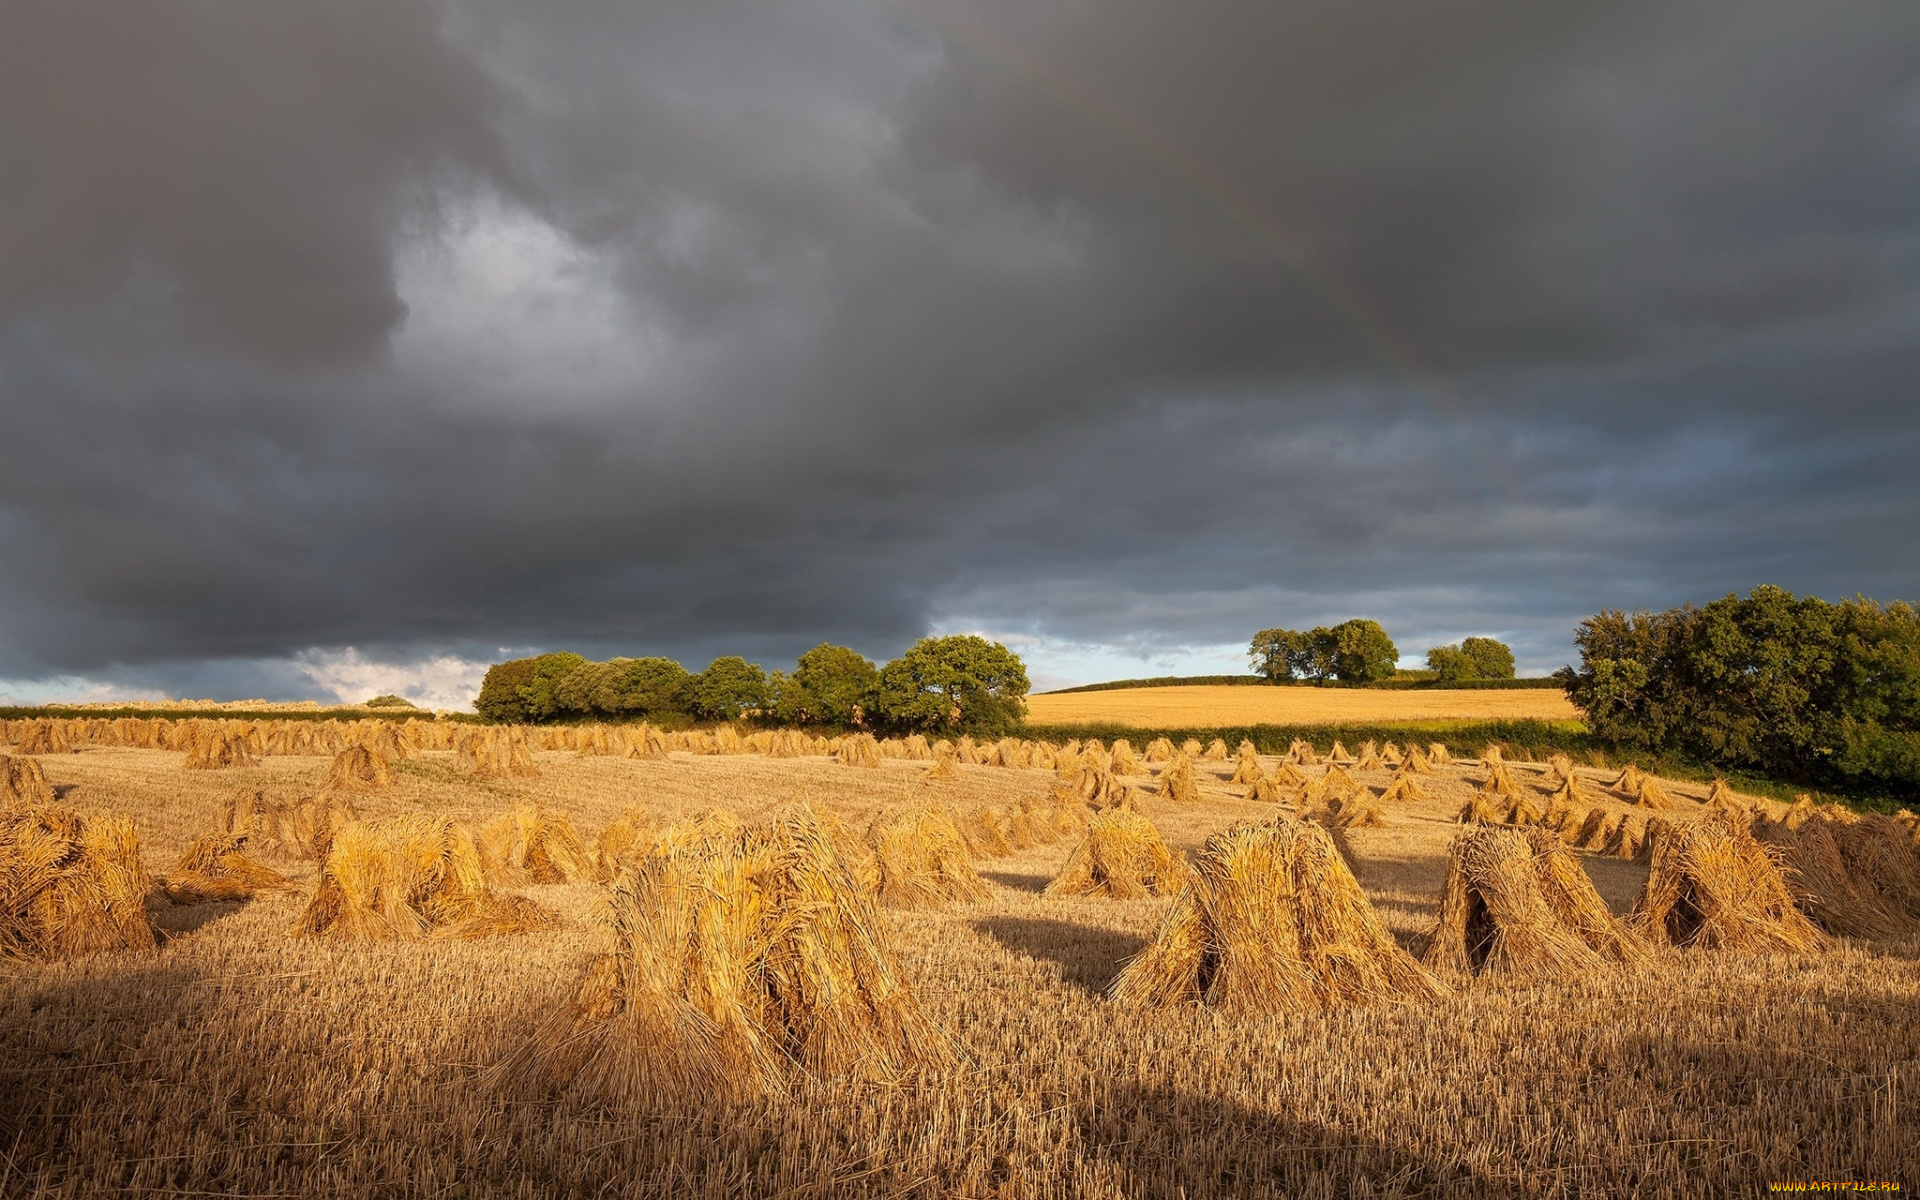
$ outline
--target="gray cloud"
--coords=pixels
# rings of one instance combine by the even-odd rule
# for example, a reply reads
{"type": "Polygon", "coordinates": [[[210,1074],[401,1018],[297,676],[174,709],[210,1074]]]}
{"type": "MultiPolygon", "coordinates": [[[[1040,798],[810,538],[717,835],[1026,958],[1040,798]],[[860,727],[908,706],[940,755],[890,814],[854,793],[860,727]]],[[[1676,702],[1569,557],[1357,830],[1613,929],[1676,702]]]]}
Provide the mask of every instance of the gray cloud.
{"type": "Polygon", "coordinates": [[[537,646],[787,658],[823,637],[884,655],[928,628],[967,625],[1151,660],[1238,642],[1260,624],[1380,615],[1411,650],[1478,631],[1510,635],[1534,668],[1564,659],[1571,622],[1601,606],[1699,599],[1766,580],[1829,594],[1913,595],[1919,269],[1920,77],[1910,63],[1920,15],[1898,3],[1632,4],[1590,14],[1511,3],[920,4],[473,2],[267,7],[27,3],[0,20],[0,680],[68,675],[301,690],[300,652],[349,645],[391,659],[537,646]]]}

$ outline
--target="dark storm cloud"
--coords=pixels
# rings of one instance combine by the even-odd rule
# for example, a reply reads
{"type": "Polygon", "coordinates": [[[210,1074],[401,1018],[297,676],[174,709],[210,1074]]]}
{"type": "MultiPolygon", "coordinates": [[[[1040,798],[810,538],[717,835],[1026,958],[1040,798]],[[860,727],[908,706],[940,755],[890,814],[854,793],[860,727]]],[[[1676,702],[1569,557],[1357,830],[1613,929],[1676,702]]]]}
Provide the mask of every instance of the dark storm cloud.
{"type": "Polygon", "coordinates": [[[884,655],[930,627],[968,627],[1145,657],[1242,642],[1249,628],[1373,613],[1413,651],[1472,632],[1507,634],[1534,668],[1563,659],[1570,622],[1604,604],[1671,604],[1769,580],[1832,594],[1913,595],[1919,305],[1920,15],[1910,4],[1624,4],[1590,12],[1511,3],[867,4],[856,1],[425,3],[21,4],[0,15],[0,680],[68,674],[298,690],[283,664],[310,647],[494,655],[504,645],[788,656],[825,637],[884,655]]]}
{"type": "Polygon", "coordinates": [[[103,335],[133,341],[106,348],[132,354],[152,349],[142,335],[185,349],[306,359],[374,350],[405,314],[393,291],[388,240],[407,200],[443,172],[500,174],[490,118],[491,80],[441,38],[433,6],[408,0],[242,5],[99,0],[47,3],[28,1],[0,13],[0,157],[6,180],[0,206],[0,319],[96,321],[103,335]]]}

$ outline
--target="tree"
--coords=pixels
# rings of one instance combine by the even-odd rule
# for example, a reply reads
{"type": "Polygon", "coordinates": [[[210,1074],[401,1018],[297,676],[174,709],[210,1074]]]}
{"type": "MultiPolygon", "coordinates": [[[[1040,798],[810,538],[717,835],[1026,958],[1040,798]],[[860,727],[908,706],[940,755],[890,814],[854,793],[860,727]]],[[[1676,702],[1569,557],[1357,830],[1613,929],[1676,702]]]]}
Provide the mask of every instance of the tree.
{"type": "Polygon", "coordinates": [[[1511,648],[1498,640],[1486,637],[1468,637],[1460,645],[1461,651],[1473,665],[1475,678],[1492,680],[1512,679],[1516,676],[1515,660],[1511,648]]]}
{"type": "Polygon", "coordinates": [[[784,721],[801,724],[827,724],[842,727],[856,727],[866,724],[868,715],[876,710],[881,676],[873,663],[852,649],[823,643],[799,657],[793,674],[774,672],[771,689],[774,712],[784,721]]]}
{"type": "Polygon", "coordinates": [[[1484,637],[1469,637],[1459,644],[1431,648],[1427,653],[1427,663],[1441,682],[1458,682],[1487,679],[1510,679],[1515,677],[1515,666],[1511,648],[1496,640],[1484,637]]]}
{"type": "Polygon", "coordinates": [[[692,688],[693,707],[696,714],[710,719],[733,720],[746,711],[765,707],[768,700],[768,679],[763,669],[739,656],[723,656],[712,661],[704,672],[694,678],[692,688]]]}
{"type": "Polygon", "coordinates": [[[596,693],[608,675],[615,670],[614,662],[584,661],[558,680],[552,691],[557,712],[576,715],[589,715],[604,711],[595,702],[596,693]]]}
{"type": "Polygon", "coordinates": [[[880,709],[887,721],[904,728],[974,733],[999,733],[1016,726],[1025,713],[1024,698],[1030,687],[1022,661],[1004,646],[974,635],[921,639],[903,655],[887,664],[880,674],[880,709]]]}
{"type": "Polygon", "coordinates": [[[1881,605],[1861,597],[1838,605],[1763,585],[1745,596],[1729,595],[1699,608],[1685,606],[1660,613],[1605,611],[1582,623],[1574,634],[1582,665],[1564,668],[1555,675],[1600,738],[1627,747],[1674,751],[1714,765],[1755,769],[1786,777],[1920,792],[1920,615],[1908,604],[1881,605]]]}
{"type": "Polygon", "coordinates": [[[1473,678],[1473,665],[1458,644],[1430,647],[1426,654],[1427,667],[1435,673],[1436,680],[1443,683],[1453,683],[1473,678]]]}
{"type": "Polygon", "coordinates": [[[570,652],[541,655],[535,659],[530,677],[520,690],[528,718],[537,722],[549,719],[564,711],[558,694],[561,683],[572,673],[589,662],[584,656],[570,652]]]}
{"type": "Polygon", "coordinates": [[[594,706],[602,712],[659,720],[688,715],[694,707],[693,691],[694,677],[675,660],[662,656],[615,660],[608,665],[613,668],[600,679],[593,696],[594,706]]]}
{"type": "Polygon", "coordinates": [[[571,653],[558,653],[518,659],[490,667],[475,703],[476,711],[487,720],[499,723],[522,723],[547,719],[559,711],[553,692],[558,681],[575,668],[587,662],[583,656],[571,653]]]}
{"type": "Polygon", "coordinates": [[[1253,671],[1274,682],[1294,679],[1302,673],[1302,666],[1310,657],[1308,636],[1298,631],[1275,628],[1261,631],[1255,634],[1249,648],[1249,656],[1253,671]]]}
{"type": "Polygon", "coordinates": [[[1319,657],[1319,640],[1323,632],[1331,635],[1331,675],[1343,681],[1362,682],[1391,678],[1397,668],[1398,650],[1383,628],[1373,620],[1355,618],[1342,623],[1329,631],[1316,630],[1316,657],[1319,657]]]}
{"type": "Polygon", "coordinates": [[[413,709],[417,706],[403,697],[393,694],[382,694],[369,699],[364,703],[364,707],[379,708],[413,709]]]}
{"type": "Polygon", "coordinates": [[[1398,651],[1379,623],[1365,619],[1352,619],[1333,627],[1319,626],[1305,632],[1277,628],[1259,631],[1250,643],[1249,655],[1254,671],[1275,682],[1298,678],[1324,682],[1334,680],[1362,682],[1393,677],[1398,661],[1398,651]]]}

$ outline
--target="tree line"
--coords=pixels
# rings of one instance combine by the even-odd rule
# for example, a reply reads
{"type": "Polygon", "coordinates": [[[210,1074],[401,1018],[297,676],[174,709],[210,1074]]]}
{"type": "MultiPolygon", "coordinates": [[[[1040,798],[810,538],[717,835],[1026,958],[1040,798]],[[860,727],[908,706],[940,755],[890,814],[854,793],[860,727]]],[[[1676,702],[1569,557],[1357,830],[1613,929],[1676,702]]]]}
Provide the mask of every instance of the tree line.
{"type": "Polygon", "coordinates": [[[1030,685],[1021,659],[1003,645],[971,634],[923,639],[882,667],[849,648],[822,643],[801,656],[792,672],[768,671],[738,655],[718,657],[697,675],[666,657],[617,658],[596,662],[576,653],[552,653],[494,664],[485,675],[475,707],[482,718],[499,723],[537,723],[573,719],[645,719],[666,725],[764,716],[788,724],[838,728],[983,734],[1005,732],[1021,722],[1030,685]]]}
{"type": "MultiPolygon", "coordinates": [[[[1250,642],[1249,655],[1254,672],[1273,682],[1304,681],[1376,682],[1396,676],[1399,651],[1383,627],[1371,619],[1355,618],[1331,627],[1323,626],[1304,631],[1276,628],[1259,631],[1250,642]]],[[[1442,683],[1515,678],[1515,661],[1510,647],[1492,638],[1470,637],[1457,644],[1430,648],[1427,652],[1428,667],[1442,683]]]]}
{"type": "Polygon", "coordinates": [[[1582,663],[1556,674],[1599,738],[1622,747],[1676,752],[1699,761],[1801,781],[1886,789],[1905,796],[1920,793],[1920,616],[1909,603],[1880,604],[1862,597],[1834,604],[1767,585],[1695,608],[1689,604],[1660,612],[1607,610],[1583,622],[1574,635],[1582,663]]]}

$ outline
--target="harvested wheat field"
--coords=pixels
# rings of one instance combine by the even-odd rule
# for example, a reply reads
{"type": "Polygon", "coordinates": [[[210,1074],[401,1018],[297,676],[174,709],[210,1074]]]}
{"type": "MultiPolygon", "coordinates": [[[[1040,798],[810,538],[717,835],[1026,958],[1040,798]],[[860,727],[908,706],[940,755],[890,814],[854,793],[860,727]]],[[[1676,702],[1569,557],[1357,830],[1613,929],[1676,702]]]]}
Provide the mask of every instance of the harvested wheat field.
{"type": "MultiPolygon", "coordinates": [[[[1509,761],[1489,821],[1540,813],[1540,822],[1465,860],[1457,815],[1490,774],[1479,760],[1429,764],[1387,801],[1399,748],[1356,747],[1338,776],[1306,754],[1194,760],[1195,797],[1163,797],[1152,779],[1174,755],[1147,749],[1127,801],[1092,832],[1060,809],[1056,784],[1109,770],[1108,747],[862,746],[849,753],[824,739],[665,738],[657,754],[597,753],[532,732],[525,768],[497,770],[443,738],[391,763],[392,784],[356,794],[320,852],[251,813],[293,813],[326,790],[338,745],[186,771],[178,749],[94,745],[36,758],[62,807],[131,822],[145,871],[156,877],[225,855],[264,856],[287,881],[244,898],[148,902],[161,942],[64,958],[0,958],[0,1194],[309,1196],[1397,1196],[1750,1195],[1774,1179],[1920,1181],[1920,950],[1907,895],[1876,900],[1876,936],[1652,938],[1639,931],[1717,896],[1713,836],[1677,837],[1697,817],[1787,822],[1787,808],[1662,779],[1669,806],[1650,817],[1612,771],[1509,761]],[[1139,819],[1186,865],[1171,888],[1047,888],[1101,831],[1139,819]],[[1471,969],[1476,940],[1527,921],[1643,939],[1629,953],[1528,955],[1525,971],[1471,969]],[[356,936],[352,919],[310,935],[316,889],[350,917],[342,887],[381,911],[537,913],[453,935],[356,936]],[[906,908],[869,893],[887,870],[965,880],[967,845],[981,886],[920,889],[906,908]],[[1148,967],[1175,981],[1146,1004],[1112,998],[1124,965],[1160,939],[1148,967]],[[1383,823],[1332,829],[1310,816],[1329,792],[1373,803],[1383,823]],[[1584,870],[1619,931],[1593,910],[1553,916],[1567,868],[1584,870]],[[1424,958],[1451,886],[1450,951],[1424,958]],[[1595,849],[1571,849],[1593,812],[1612,834],[1595,849]]],[[[1788,873],[1782,886],[1816,923],[1863,911],[1859,876],[1824,904],[1808,892],[1830,881],[1788,873]]],[[[0,907],[33,880],[19,842],[0,844],[0,907]]],[[[1436,695],[1238,688],[1258,696],[1430,700],[1436,695]]],[[[1764,839],[1739,839],[1741,878],[1769,881],[1764,839]]],[[[1474,699],[1542,701],[1553,693],[1487,692],[1474,699]]]]}
{"type": "Polygon", "coordinates": [[[1041,725],[1115,724],[1146,728],[1229,728],[1258,724],[1299,725],[1383,722],[1512,719],[1579,720],[1580,715],[1559,689],[1384,689],[1214,685],[1155,687],[1028,696],[1028,721],[1041,725]]]}

